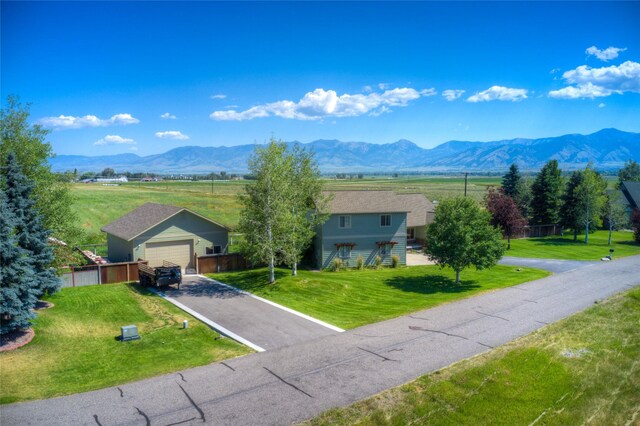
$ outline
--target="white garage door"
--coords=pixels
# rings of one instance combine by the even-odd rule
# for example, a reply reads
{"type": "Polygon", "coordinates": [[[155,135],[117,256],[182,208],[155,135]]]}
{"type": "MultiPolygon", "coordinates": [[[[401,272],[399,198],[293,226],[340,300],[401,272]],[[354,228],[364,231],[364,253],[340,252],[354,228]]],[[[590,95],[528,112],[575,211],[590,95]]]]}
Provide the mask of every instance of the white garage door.
{"type": "Polygon", "coordinates": [[[193,243],[190,239],[183,241],[160,242],[154,243],[147,243],[145,249],[145,259],[148,260],[150,266],[161,266],[164,259],[165,260],[180,265],[183,272],[184,272],[186,268],[193,268],[193,243]]]}

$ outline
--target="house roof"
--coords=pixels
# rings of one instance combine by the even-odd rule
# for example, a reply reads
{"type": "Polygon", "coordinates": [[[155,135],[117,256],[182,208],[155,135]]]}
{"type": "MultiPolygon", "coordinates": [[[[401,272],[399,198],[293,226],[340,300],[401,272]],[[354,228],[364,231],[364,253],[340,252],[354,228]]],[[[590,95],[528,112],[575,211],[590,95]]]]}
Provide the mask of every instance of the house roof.
{"type": "Polygon", "coordinates": [[[345,191],[335,191],[324,194],[331,195],[332,199],[328,202],[327,209],[329,213],[333,214],[380,213],[408,212],[409,210],[402,199],[393,191],[372,191],[349,190],[345,191]]]}
{"type": "Polygon", "coordinates": [[[109,224],[101,228],[102,231],[113,235],[123,239],[129,241],[149,229],[159,224],[181,212],[186,211],[203,219],[226,229],[226,227],[218,223],[182,207],[155,203],[146,203],[109,224]]]}
{"type": "Polygon", "coordinates": [[[630,181],[626,181],[621,184],[621,189],[623,193],[627,199],[632,208],[640,208],[640,182],[630,181]]]}
{"type": "Polygon", "coordinates": [[[407,227],[412,227],[425,226],[429,221],[430,215],[432,218],[435,213],[435,207],[432,202],[427,199],[423,194],[416,193],[414,194],[397,194],[402,199],[409,211],[407,217],[407,227]]]}

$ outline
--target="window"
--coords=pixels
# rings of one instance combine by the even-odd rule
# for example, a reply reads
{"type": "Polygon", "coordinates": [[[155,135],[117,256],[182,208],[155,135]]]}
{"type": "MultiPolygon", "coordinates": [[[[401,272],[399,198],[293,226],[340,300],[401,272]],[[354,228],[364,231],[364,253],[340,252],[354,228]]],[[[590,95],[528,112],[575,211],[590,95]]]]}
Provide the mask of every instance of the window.
{"type": "Polygon", "coordinates": [[[351,251],[352,247],[347,245],[344,245],[339,247],[339,254],[340,258],[350,258],[351,256],[351,251]]]}
{"type": "Polygon", "coordinates": [[[390,227],[391,225],[391,215],[389,214],[382,214],[384,215],[380,215],[380,226],[383,227],[390,227]]]}
{"type": "Polygon", "coordinates": [[[214,254],[221,254],[222,252],[222,247],[218,245],[211,247],[206,247],[205,252],[205,254],[209,255],[214,254]]]}
{"type": "Polygon", "coordinates": [[[343,229],[347,229],[351,228],[351,216],[344,215],[340,215],[342,216],[339,216],[339,228],[343,229]]]}
{"type": "Polygon", "coordinates": [[[380,247],[380,253],[383,257],[384,256],[391,254],[392,248],[393,246],[390,244],[385,244],[381,246],[380,247]]]}
{"type": "Polygon", "coordinates": [[[415,228],[407,228],[407,239],[410,240],[414,240],[415,238],[415,228]]]}

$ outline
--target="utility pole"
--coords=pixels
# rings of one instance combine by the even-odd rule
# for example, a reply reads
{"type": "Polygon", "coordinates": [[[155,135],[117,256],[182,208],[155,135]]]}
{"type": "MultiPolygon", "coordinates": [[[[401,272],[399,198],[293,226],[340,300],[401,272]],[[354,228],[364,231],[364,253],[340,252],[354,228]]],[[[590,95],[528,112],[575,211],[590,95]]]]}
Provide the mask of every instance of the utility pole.
{"type": "Polygon", "coordinates": [[[468,196],[467,195],[467,184],[468,172],[465,172],[464,190],[464,197],[468,196]]]}
{"type": "Polygon", "coordinates": [[[214,181],[213,176],[214,176],[212,172],[211,177],[211,194],[213,194],[213,187],[214,181]]]}

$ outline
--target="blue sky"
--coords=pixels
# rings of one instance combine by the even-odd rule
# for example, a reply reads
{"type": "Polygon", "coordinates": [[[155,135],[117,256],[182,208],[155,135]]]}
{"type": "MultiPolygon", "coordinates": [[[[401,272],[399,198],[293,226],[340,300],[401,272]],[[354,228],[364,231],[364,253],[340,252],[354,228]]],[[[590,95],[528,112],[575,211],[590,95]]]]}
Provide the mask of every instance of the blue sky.
{"type": "Polygon", "coordinates": [[[640,2],[499,3],[396,3],[150,2],[1,2],[1,88],[4,106],[7,94],[17,94],[23,102],[31,102],[31,119],[53,130],[48,138],[57,154],[101,155],[133,152],[144,156],[184,145],[218,146],[260,143],[272,137],[309,142],[320,138],[387,143],[406,138],[426,148],[450,140],[491,140],[593,132],[605,127],[640,132],[640,2]]]}

